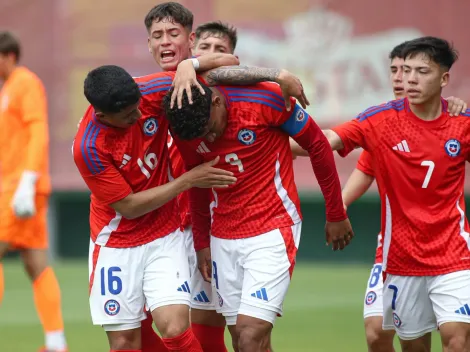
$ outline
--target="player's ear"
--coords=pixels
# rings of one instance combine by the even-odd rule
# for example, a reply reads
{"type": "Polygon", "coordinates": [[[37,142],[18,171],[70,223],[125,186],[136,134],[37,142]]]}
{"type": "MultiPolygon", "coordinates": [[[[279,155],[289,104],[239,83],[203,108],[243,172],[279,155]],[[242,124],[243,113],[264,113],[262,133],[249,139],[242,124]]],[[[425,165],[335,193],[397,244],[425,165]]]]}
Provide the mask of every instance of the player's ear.
{"type": "Polygon", "coordinates": [[[448,72],[444,72],[441,77],[441,88],[443,88],[447,86],[450,80],[450,73],[448,72]]]}
{"type": "Polygon", "coordinates": [[[214,94],[212,96],[212,105],[216,107],[220,106],[221,102],[221,100],[220,96],[218,96],[214,94]]]}
{"type": "Polygon", "coordinates": [[[151,44],[150,37],[148,37],[148,47],[149,53],[153,54],[152,53],[151,44]]]}
{"type": "Polygon", "coordinates": [[[191,32],[189,36],[189,40],[190,48],[191,49],[193,50],[195,46],[195,32],[191,32]]]}

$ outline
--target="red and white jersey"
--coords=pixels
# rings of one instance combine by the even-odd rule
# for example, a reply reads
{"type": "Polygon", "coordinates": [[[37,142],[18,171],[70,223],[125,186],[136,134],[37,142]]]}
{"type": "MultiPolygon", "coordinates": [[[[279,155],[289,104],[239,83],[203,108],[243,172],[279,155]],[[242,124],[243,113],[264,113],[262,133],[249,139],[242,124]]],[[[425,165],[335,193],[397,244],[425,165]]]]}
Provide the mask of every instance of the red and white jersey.
{"type": "MultiPolygon", "coordinates": [[[[228,188],[214,189],[215,202],[212,211],[212,219],[211,234],[216,237],[230,239],[247,238],[268,232],[274,229],[290,226],[301,221],[300,204],[294,180],[292,158],[289,143],[289,134],[302,146],[309,151],[316,175],[326,199],[327,217],[330,221],[344,220],[346,216],[342,206],[340,185],[331,149],[321,130],[303,109],[292,101],[293,111],[286,112],[280,88],[276,83],[263,83],[248,87],[217,87],[224,96],[228,112],[227,125],[223,134],[213,144],[202,138],[186,141],[174,138],[188,169],[220,156],[220,161],[217,167],[233,172],[238,181],[228,188]]],[[[194,239],[196,249],[203,248],[199,243],[200,236],[207,238],[210,226],[207,209],[208,194],[201,195],[202,189],[191,189],[190,192],[194,239]],[[195,217],[204,212],[205,221],[202,225],[195,217]]]]}
{"type": "Polygon", "coordinates": [[[344,143],[344,149],[339,152],[343,157],[359,145],[370,153],[373,160],[374,172],[379,189],[382,210],[381,231],[384,237],[383,254],[383,265],[386,272],[394,275],[415,276],[439,275],[460,270],[470,269],[470,247],[468,222],[465,215],[464,189],[465,171],[465,162],[470,158],[470,111],[457,117],[450,117],[447,111],[447,102],[442,100],[443,114],[433,121],[425,121],[412,114],[407,99],[401,99],[367,109],[354,120],[334,128],[344,143]]]}
{"type": "MultiPolygon", "coordinates": [[[[374,168],[373,166],[372,157],[370,153],[366,151],[363,151],[360,156],[357,163],[356,168],[366,174],[375,178],[374,168]]],[[[381,233],[379,233],[377,239],[377,245],[375,259],[375,264],[382,263],[383,257],[383,237],[381,233]]],[[[380,187],[379,192],[380,194],[380,187]]]]}
{"type": "Polygon", "coordinates": [[[174,73],[159,73],[152,75],[136,78],[142,92],[142,100],[140,108],[144,115],[133,125],[126,129],[119,129],[103,125],[96,118],[93,108],[89,107],[81,123],[73,144],[73,156],[79,171],[91,192],[90,219],[91,237],[94,242],[102,246],[121,248],[133,247],[151,242],[157,238],[166,236],[176,230],[181,225],[176,200],[172,200],[160,208],[135,219],[125,219],[109,205],[123,199],[129,195],[168,183],[170,175],[170,167],[167,147],[168,123],[160,107],[162,99],[171,86],[174,73]]]}

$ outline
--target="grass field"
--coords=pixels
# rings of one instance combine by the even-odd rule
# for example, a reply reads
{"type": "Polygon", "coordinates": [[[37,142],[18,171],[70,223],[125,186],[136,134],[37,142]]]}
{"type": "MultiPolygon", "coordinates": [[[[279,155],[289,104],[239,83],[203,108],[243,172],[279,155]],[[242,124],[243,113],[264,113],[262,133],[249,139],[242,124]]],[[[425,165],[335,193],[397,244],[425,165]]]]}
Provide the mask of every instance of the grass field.
{"type": "MultiPolygon", "coordinates": [[[[326,266],[302,263],[297,265],[284,308],[285,316],[277,321],[273,335],[273,346],[276,352],[298,352],[302,351],[323,352],[334,352],[338,351],[359,352],[367,351],[365,342],[362,315],[365,282],[368,278],[370,267],[353,265],[343,266],[326,266]]],[[[43,342],[43,336],[33,303],[30,285],[18,261],[6,261],[4,266],[6,290],[3,303],[0,309],[0,352],[24,352],[35,351],[43,342]]],[[[85,261],[75,262],[56,262],[54,266],[62,288],[63,305],[66,333],[71,352],[101,352],[108,351],[107,339],[102,329],[91,324],[88,303],[87,265],[85,261]]],[[[433,340],[434,346],[433,351],[441,351],[439,337],[435,335],[433,340]]],[[[231,345],[227,335],[227,346],[231,345]]]]}

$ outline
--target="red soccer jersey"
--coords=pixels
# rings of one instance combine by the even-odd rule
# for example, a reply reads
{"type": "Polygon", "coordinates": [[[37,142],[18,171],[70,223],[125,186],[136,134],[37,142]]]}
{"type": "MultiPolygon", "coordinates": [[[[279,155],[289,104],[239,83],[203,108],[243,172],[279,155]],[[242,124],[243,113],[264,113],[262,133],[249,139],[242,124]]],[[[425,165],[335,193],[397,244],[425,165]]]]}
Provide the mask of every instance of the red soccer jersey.
{"type": "MultiPolygon", "coordinates": [[[[360,156],[358,160],[356,168],[366,174],[370,176],[375,177],[372,159],[372,157],[370,153],[366,151],[363,151],[360,156]]],[[[383,237],[381,233],[378,233],[377,244],[375,259],[375,264],[382,263],[383,257],[383,237]]]]}
{"type": "MultiPolygon", "coordinates": [[[[320,129],[304,110],[293,101],[293,111],[286,112],[280,88],[276,83],[262,83],[248,87],[217,87],[225,97],[228,112],[227,125],[222,136],[212,143],[200,138],[189,141],[184,141],[174,138],[188,169],[219,156],[220,161],[217,167],[234,172],[237,179],[236,184],[227,188],[214,189],[215,201],[212,209],[213,213],[211,232],[215,237],[231,239],[252,237],[275,229],[292,225],[301,221],[300,205],[293,174],[292,156],[289,145],[289,134],[310,153],[316,175],[326,199],[327,217],[328,221],[338,221],[347,218],[342,205],[340,185],[332,153],[327,141],[320,129]]],[[[205,190],[191,189],[190,193],[194,238],[196,250],[207,247],[210,222],[208,212],[209,193],[201,194],[205,190]],[[195,218],[202,217],[206,220],[200,222],[195,218]]]]}
{"type": "Polygon", "coordinates": [[[109,205],[124,198],[130,194],[135,193],[168,183],[170,174],[167,145],[168,123],[160,107],[162,99],[171,86],[174,73],[159,73],[152,75],[136,78],[142,93],[142,101],[140,107],[143,113],[138,122],[124,130],[114,128],[103,125],[97,120],[92,107],[87,110],[74,140],[73,153],[75,162],[84,180],[91,191],[90,220],[91,236],[92,240],[102,246],[121,248],[135,247],[165,236],[179,228],[180,222],[176,200],[172,200],[160,208],[135,219],[125,219],[109,205]]]}
{"type": "Polygon", "coordinates": [[[367,109],[354,120],[346,123],[334,129],[344,143],[344,149],[339,152],[343,157],[358,145],[371,153],[374,163],[374,171],[381,197],[382,217],[381,231],[384,237],[383,259],[384,271],[395,275],[416,276],[438,275],[470,268],[469,235],[469,228],[465,213],[464,193],[465,163],[469,158],[470,118],[470,111],[458,117],[449,117],[446,101],[442,100],[443,114],[433,121],[425,121],[412,114],[407,99],[401,99],[367,109]]]}

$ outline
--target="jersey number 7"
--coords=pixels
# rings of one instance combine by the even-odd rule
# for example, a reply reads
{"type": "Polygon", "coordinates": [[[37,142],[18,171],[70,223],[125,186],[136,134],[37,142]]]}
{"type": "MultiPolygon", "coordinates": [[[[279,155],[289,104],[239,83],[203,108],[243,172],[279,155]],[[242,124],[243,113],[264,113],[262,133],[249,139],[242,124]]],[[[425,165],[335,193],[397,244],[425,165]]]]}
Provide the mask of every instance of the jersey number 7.
{"type": "Polygon", "coordinates": [[[422,185],[422,188],[427,188],[431,178],[435,165],[433,161],[426,160],[421,163],[421,166],[425,166],[429,168],[428,169],[422,185]]]}

